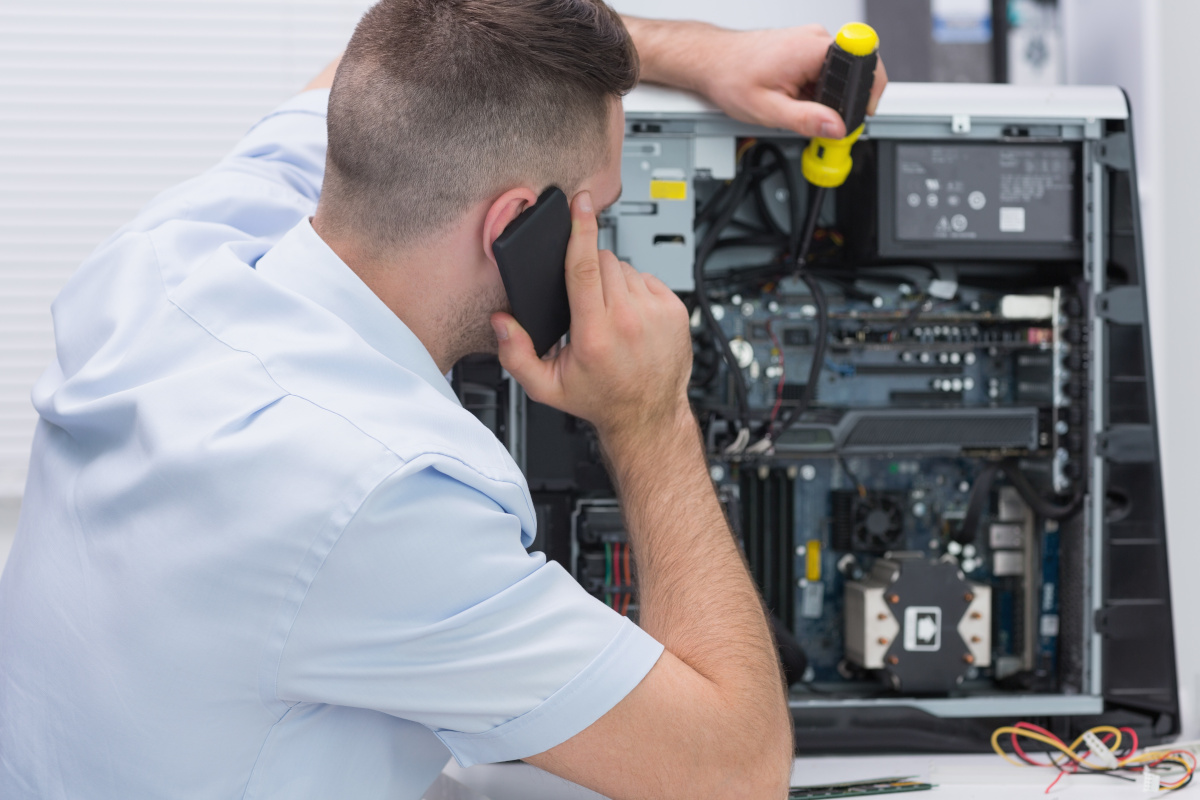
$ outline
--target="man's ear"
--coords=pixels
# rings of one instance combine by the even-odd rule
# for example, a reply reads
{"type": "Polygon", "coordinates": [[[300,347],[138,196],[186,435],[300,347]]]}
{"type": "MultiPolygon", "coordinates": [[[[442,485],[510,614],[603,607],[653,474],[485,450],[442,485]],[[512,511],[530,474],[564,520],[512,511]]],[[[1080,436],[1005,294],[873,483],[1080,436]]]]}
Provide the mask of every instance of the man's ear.
{"type": "Polygon", "coordinates": [[[495,260],[491,246],[508,225],[527,208],[536,202],[537,194],[531,189],[522,187],[508,190],[493,201],[486,214],[483,227],[483,249],[488,259],[494,264],[495,260]]]}

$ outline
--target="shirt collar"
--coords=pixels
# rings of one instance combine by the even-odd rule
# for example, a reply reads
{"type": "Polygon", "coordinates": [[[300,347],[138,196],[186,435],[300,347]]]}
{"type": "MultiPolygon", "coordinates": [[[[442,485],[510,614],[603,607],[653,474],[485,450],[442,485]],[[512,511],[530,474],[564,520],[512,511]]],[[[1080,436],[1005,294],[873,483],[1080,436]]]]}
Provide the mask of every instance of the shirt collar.
{"type": "Polygon", "coordinates": [[[327,244],[314,230],[309,219],[305,218],[257,262],[256,269],[264,277],[313,301],[345,322],[370,346],[399,365],[415,373],[455,403],[459,402],[446,377],[440,371],[424,344],[327,244]]]}

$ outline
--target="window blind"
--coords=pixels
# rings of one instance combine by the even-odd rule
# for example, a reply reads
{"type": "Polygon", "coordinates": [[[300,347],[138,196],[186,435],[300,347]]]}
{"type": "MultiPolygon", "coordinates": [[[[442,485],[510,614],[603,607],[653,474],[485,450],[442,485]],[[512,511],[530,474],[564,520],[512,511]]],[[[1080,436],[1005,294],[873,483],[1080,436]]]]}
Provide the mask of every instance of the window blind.
{"type": "Polygon", "coordinates": [[[36,415],[28,398],[32,386],[54,354],[49,304],[80,261],[159,192],[205,170],[225,154],[252,123],[300,89],[342,49],[368,0],[0,0],[0,498],[22,493],[36,415]]]}

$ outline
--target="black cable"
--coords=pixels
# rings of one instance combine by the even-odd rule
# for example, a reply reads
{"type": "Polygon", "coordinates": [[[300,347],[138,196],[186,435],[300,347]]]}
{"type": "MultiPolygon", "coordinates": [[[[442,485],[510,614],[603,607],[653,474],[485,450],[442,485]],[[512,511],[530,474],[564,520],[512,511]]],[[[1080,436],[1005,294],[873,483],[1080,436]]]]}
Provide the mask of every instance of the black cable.
{"type": "Polygon", "coordinates": [[[1016,459],[1009,458],[1001,462],[987,462],[975,480],[970,492],[967,509],[960,526],[953,536],[954,541],[965,545],[976,541],[984,513],[987,509],[993,483],[999,471],[1003,470],[1009,481],[1025,501],[1036,514],[1046,519],[1061,520],[1071,516],[1079,510],[1082,504],[1082,494],[1078,495],[1065,505],[1056,504],[1043,498],[1019,469],[1016,459]]]}
{"type": "Polygon", "coordinates": [[[806,220],[803,229],[794,225],[794,230],[800,230],[799,239],[794,234],[790,243],[789,253],[798,253],[795,261],[798,278],[808,287],[816,307],[817,334],[814,343],[813,357],[804,390],[797,404],[792,408],[774,433],[767,432],[775,441],[802,416],[812,403],[824,364],[828,337],[828,306],[826,298],[817,278],[808,272],[805,266],[826,190],[819,186],[810,196],[806,220]]]}
{"type": "Polygon", "coordinates": [[[976,541],[983,515],[987,511],[993,482],[1000,469],[1000,464],[996,462],[988,462],[976,478],[971,488],[967,508],[961,524],[953,536],[954,541],[965,545],[976,541]]]}
{"type": "MultiPolygon", "coordinates": [[[[941,276],[936,266],[930,262],[907,260],[879,260],[873,261],[863,260],[851,265],[845,266],[854,269],[906,269],[913,268],[923,270],[930,274],[933,279],[937,279],[941,276]]],[[[901,279],[906,282],[912,282],[911,278],[906,277],[901,279]]]]}
{"type": "Polygon", "coordinates": [[[777,171],[782,174],[790,208],[794,208],[795,182],[788,161],[779,147],[771,142],[763,142],[752,150],[751,163],[756,168],[763,166],[763,157],[768,155],[775,160],[775,168],[764,174],[755,181],[754,192],[754,201],[759,215],[769,230],[781,239],[787,237],[790,232],[783,229],[770,211],[769,205],[764,193],[766,185],[766,178],[777,171]]]}
{"type": "Polygon", "coordinates": [[[732,181],[719,188],[697,212],[694,221],[694,230],[697,230],[710,221],[712,217],[727,199],[729,195],[732,183],[732,181]]]}
{"type": "Polygon", "coordinates": [[[814,235],[826,192],[825,187],[810,187],[806,220],[802,229],[794,224],[799,219],[796,213],[792,214],[793,224],[792,237],[789,242],[789,253],[796,254],[795,263],[798,270],[805,270],[814,235]]]}
{"type": "MultiPolygon", "coordinates": [[[[746,429],[749,425],[749,413],[748,390],[741,369],[733,352],[728,338],[713,314],[709,301],[704,272],[704,265],[716,247],[719,235],[728,224],[744,199],[753,177],[750,169],[741,169],[724,192],[724,205],[716,219],[712,222],[698,246],[693,266],[694,287],[701,315],[719,346],[733,380],[739,428],[746,429]]],[[[710,206],[716,203],[715,197],[710,206]]]]}
{"type": "Polygon", "coordinates": [[[714,250],[726,249],[737,247],[778,247],[782,242],[781,238],[768,234],[760,235],[729,237],[718,240],[714,246],[714,250]]]}
{"type": "Polygon", "coordinates": [[[843,454],[837,453],[837,459],[841,468],[854,485],[855,488],[861,495],[865,493],[865,487],[858,478],[856,474],[851,470],[847,461],[843,454]]]}
{"type": "Polygon", "coordinates": [[[1071,517],[1081,509],[1085,495],[1081,490],[1064,504],[1058,504],[1044,498],[1019,468],[1016,458],[1008,458],[1001,461],[1001,467],[1010,482],[1030,508],[1038,515],[1046,519],[1061,520],[1071,517]]]}
{"type": "Polygon", "coordinates": [[[890,328],[886,329],[885,332],[900,332],[914,324],[919,318],[921,314],[932,309],[929,296],[921,294],[916,302],[913,306],[902,319],[890,328]]]}
{"type": "Polygon", "coordinates": [[[772,236],[771,232],[765,228],[745,220],[734,219],[730,221],[730,227],[743,229],[751,234],[761,236],[772,236]]]}
{"type": "MultiPolygon", "coordinates": [[[[1158,763],[1174,763],[1180,766],[1186,771],[1190,768],[1182,759],[1176,758],[1165,758],[1158,763]]],[[[1168,791],[1174,791],[1185,788],[1187,786],[1191,783],[1195,772],[1188,774],[1186,780],[1178,786],[1172,788],[1168,791]]]]}
{"type": "Polygon", "coordinates": [[[844,276],[828,277],[821,275],[820,277],[827,283],[835,285],[846,300],[857,300],[871,304],[875,300],[876,296],[857,287],[852,279],[848,280],[844,276]]]}
{"type": "Polygon", "coordinates": [[[826,191],[823,187],[810,186],[805,221],[800,226],[795,179],[791,172],[790,163],[775,144],[767,142],[754,145],[743,157],[743,164],[734,179],[708,201],[697,215],[696,225],[709,224],[697,249],[693,274],[696,292],[702,316],[717,342],[733,380],[739,428],[748,429],[750,422],[748,388],[727,336],[713,315],[708,302],[707,279],[703,269],[709,258],[717,249],[744,246],[769,246],[785,234],[770,212],[763,191],[765,179],[776,172],[782,174],[788,193],[790,229],[786,234],[786,253],[794,266],[795,274],[808,288],[816,308],[817,336],[807,382],[797,404],[791,409],[776,432],[766,431],[768,437],[777,438],[808,410],[812,404],[826,356],[829,323],[828,302],[818,279],[808,271],[807,264],[826,191]],[[750,236],[721,240],[719,235],[733,222],[734,217],[750,191],[754,191],[759,215],[768,228],[779,233],[779,237],[750,236]],[[770,156],[773,163],[764,167],[765,156],[770,156]]]}

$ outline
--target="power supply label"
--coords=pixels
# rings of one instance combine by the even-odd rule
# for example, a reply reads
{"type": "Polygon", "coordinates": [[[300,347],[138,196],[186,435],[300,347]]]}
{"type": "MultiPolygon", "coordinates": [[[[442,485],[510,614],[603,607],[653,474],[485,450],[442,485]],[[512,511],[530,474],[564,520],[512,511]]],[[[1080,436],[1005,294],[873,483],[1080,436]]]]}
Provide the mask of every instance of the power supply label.
{"type": "Polygon", "coordinates": [[[958,240],[988,242],[1070,243],[1076,240],[1077,159],[1071,145],[1026,145],[960,144],[952,145],[897,145],[895,215],[897,239],[912,241],[958,240]]]}

